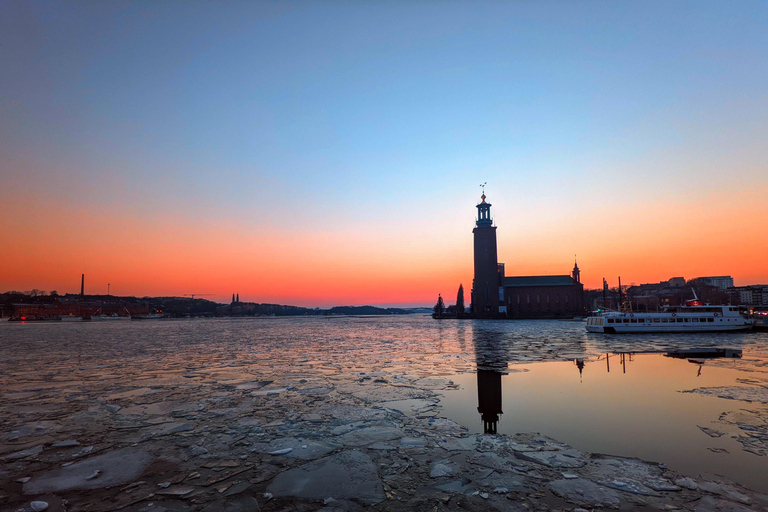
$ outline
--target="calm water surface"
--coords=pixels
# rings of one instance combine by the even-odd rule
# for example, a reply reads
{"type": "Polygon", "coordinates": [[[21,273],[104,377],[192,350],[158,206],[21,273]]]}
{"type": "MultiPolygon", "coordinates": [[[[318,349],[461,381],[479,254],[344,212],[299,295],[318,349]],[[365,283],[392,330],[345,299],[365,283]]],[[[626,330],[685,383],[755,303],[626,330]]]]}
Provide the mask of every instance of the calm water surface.
{"type": "MultiPolygon", "coordinates": [[[[537,431],[585,451],[638,457],[664,463],[685,474],[720,474],[767,493],[768,457],[749,453],[735,437],[746,433],[734,423],[720,421],[721,414],[753,409],[766,417],[766,404],[683,392],[699,388],[768,385],[768,333],[671,335],[587,335],[582,322],[536,321],[511,322],[436,320],[421,315],[386,317],[266,318],[96,322],[90,323],[0,324],[0,387],[4,401],[27,401],[33,409],[35,393],[61,393],[61,400],[75,400],[79,388],[122,379],[128,381],[180,369],[192,376],[207,369],[219,380],[236,371],[253,372],[266,369],[284,375],[284,383],[330,375],[382,377],[391,384],[427,377],[446,377],[459,388],[441,390],[441,414],[477,433],[492,428],[501,433],[537,431]],[[743,350],[743,358],[700,360],[700,364],[663,356],[666,351],[696,347],[725,347],[743,350]],[[707,435],[699,426],[723,433],[719,438],[707,435]]],[[[12,418],[3,418],[4,429],[16,428],[12,418]]]]}

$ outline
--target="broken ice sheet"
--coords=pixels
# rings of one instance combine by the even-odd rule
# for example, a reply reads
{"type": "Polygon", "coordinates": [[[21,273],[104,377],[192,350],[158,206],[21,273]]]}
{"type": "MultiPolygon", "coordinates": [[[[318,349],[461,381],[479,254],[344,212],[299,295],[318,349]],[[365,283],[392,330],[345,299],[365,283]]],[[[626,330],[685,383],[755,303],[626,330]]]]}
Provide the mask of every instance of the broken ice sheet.
{"type": "Polygon", "coordinates": [[[255,397],[262,396],[271,396],[278,395],[287,391],[294,389],[292,386],[277,387],[275,386],[267,386],[251,392],[250,395],[255,397]]]}
{"type": "Polygon", "coordinates": [[[258,443],[254,444],[251,450],[272,455],[282,455],[307,460],[311,460],[319,458],[343,446],[337,443],[300,438],[283,438],[274,440],[267,443],[258,443]]]}
{"type": "Polygon", "coordinates": [[[339,453],[284,472],[279,474],[268,487],[268,491],[276,496],[293,496],[306,498],[325,499],[331,497],[337,499],[351,498],[367,503],[378,503],[385,499],[382,483],[371,458],[364,453],[354,450],[339,453]]]}
{"type": "Polygon", "coordinates": [[[697,393],[706,396],[712,396],[725,399],[746,401],[749,402],[758,402],[768,404],[768,388],[760,386],[723,386],[717,387],[696,388],[691,390],[681,391],[684,393],[697,393]]]}
{"type": "Polygon", "coordinates": [[[56,492],[74,489],[96,489],[130,482],[139,476],[152,460],[152,455],[143,450],[135,448],[126,448],[91,457],[59,469],[55,469],[35,478],[24,484],[23,490],[24,494],[41,494],[47,492],[56,492]]]}
{"type": "Polygon", "coordinates": [[[586,507],[598,507],[617,508],[620,503],[620,499],[618,493],[613,490],[597,484],[591,481],[579,478],[580,479],[565,479],[552,481],[549,485],[553,493],[570,503],[586,507]]]}
{"type": "Polygon", "coordinates": [[[768,408],[757,408],[759,409],[733,411],[727,412],[720,416],[719,421],[724,424],[735,425],[739,430],[736,439],[742,446],[745,451],[761,456],[768,456],[768,408]]]}

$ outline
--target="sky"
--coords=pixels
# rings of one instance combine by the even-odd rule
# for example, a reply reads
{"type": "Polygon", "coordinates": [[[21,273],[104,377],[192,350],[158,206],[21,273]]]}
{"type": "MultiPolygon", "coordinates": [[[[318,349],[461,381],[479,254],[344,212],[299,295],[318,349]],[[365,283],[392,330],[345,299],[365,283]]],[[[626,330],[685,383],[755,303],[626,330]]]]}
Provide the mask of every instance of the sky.
{"type": "Polygon", "coordinates": [[[234,292],[244,301],[316,306],[354,304],[433,305],[439,292],[452,304],[461,282],[468,296],[472,280],[472,229],[483,182],[497,230],[499,255],[508,275],[568,274],[577,256],[585,287],[647,282],[730,274],[738,285],[768,283],[768,3],[758,1],[520,2],[43,2],[10,0],[0,3],[0,291],[38,289],[77,292],[84,272],[87,292],[147,296],[191,294],[227,303],[234,292]]]}

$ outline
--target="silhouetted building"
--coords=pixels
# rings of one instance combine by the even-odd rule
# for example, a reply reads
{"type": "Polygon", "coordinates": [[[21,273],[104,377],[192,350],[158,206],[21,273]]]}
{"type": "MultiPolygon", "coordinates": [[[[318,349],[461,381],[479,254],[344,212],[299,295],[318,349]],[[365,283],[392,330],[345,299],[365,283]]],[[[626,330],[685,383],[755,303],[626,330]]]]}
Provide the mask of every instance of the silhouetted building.
{"type": "Polygon", "coordinates": [[[661,284],[666,284],[670,287],[680,287],[685,286],[686,282],[685,278],[683,277],[674,277],[669,279],[669,281],[660,283],[661,284]]]}
{"type": "Polygon", "coordinates": [[[491,204],[485,201],[486,197],[484,193],[481,197],[482,202],[477,205],[478,215],[476,222],[476,226],[473,230],[474,238],[474,274],[472,294],[472,303],[473,313],[477,316],[495,316],[499,314],[500,290],[499,272],[497,258],[496,228],[493,224],[490,214],[491,204]]]}
{"type": "Polygon", "coordinates": [[[477,205],[478,215],[474,230],[474,276],[472,294],[472,315],[481,318],[546,318],[569,317],[586,314],[583,286],[580,281],[580,268],[575,264],[571,275],[523,276],[506,277],[504,263],[499,263],[497,255],[496,229],[490,215],[491,204],[486,202],[486,197],[484,193],[481,197],[482,202],[477,205]]]}

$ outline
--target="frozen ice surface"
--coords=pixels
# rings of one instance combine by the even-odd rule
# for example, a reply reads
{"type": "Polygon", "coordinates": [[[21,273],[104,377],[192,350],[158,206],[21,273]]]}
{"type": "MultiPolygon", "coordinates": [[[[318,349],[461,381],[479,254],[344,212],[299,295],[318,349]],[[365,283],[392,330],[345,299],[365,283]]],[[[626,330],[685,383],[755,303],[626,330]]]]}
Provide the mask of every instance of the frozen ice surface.
{"type": "Polygon", "coordinates": [[[86,459],[65,467],[47,472],[23,485],[24,494],[37,494],[75,489],[96,489],[130,482],[139,476],[152,460],[152,455],[143,450],[131,448],[125,448],[86,459]]]}
{"type": "MultiPolygon", "coordinates": [[[[54,325],[0,325],[0,423],[7,434],[0,439],[0,490],[9,510],[29,508],[30,501],[47,501],[55,511],[66,498],[68,510],[145,512],[288,510],[356,510],[363,506],[378,510],[565,510],[619,507],[631,511],[639,502],[660,510],[668,505],[690,510],[761,510],[768,505],[759,494],[734,484],[681,475],[656,464],[626,458],[593,455],[541,434],[493,435],[473,434],[457,419],[446,418],[441,400],[456,387],[456,376],[487,366],[512,375],[520,372],[514,363],[596,357],[608,351],[674,349],[687,340],[677,337],[594,338],[583,333],[583,325],[571,322],[439,322],[415,316],[400,318],[223,319],[145,324],[127,322],[72,325],[65,331],[54,325]]],[[[758,399],[702,428],[734,435],[752,453],[766,455],[766,407],[758,399]]],[[[735,387],[759,389],[768,370],[762,344],[746,358],[727,362],[751,377],[735,387]]],[[[466,405],[478,422],[477,401],[466,405]]],[[[707,338],[703,345],[717,346],[722,338],[707,338]]]]}
{"type": "Polygon", "coordinates": [[[549,485],[551,490],[558,496],[571,503],[587,507],[599,507],[618,508],[620,503],[620,498],[617,492],[588,480],[579,478],[577,479],[564,479],[552,481],[549,485]]]}
{"type": "Polygon", "coordinates": [[[445,477],[446,476],[453,475],[455,472],[454,468],[446,464],[440,463],[436,463],[432,468],[430,472],[430,477],[433,478],[445,477]]]}
{"type": "Polygon", "coordinates": [[[361,446],[377,442],[388,441],[399,438],[405,434],[399,427],[377,426],[366,426],[351,431],[342,435],[337,438],[338,442],[346,446],[361,446]]]}
{"type": "Polygon", "coordinates": [[[440,439],[438,443],[440,447],[448,451],[471,451],[475,450],[475,446],[476,440],[475,436],[459,437],[451,437],[440,439]]]}
{"type": "Polygon", "coordinates": [[[573,449],[566,450],[531,452],[520,452],[515,455],[521,459],[546,465],[555,468],[578,468],[585,465],[586,461],[582,453],[573,449]]]}
{"type": "Polygon", "coordinates": [[[276,439],[266,444],[260,443],[254,445],[253,450],[274,455],[284,455],[301,459],[310,460],[321,457],[339,448],[341,446],[325,442],[312,440],[301,438],[285,438],[281,439],[276,439]]]}
{"type": "Polygon", "coordinates": [[[747,402],[758,402],[768,404],[768,387],[758,386],[730,386],[728,387],[719,387],[701,388],[685,391],[687,393],[696,393],[707,396],[714,396],[725,399],[746,401],[747,402]]]}
{"type": "Polygon", "coordinates": [[[357,451],[347,451],[280,473],[267,490],[275,496],[292,496],[308,498],[318,498],[353,499],[366,503],[380,502],[385,498],[381,481],[372,460],[367,454],[357,451]]]}
{"type": "Polygon", "coordinates": [[[9,460],[23,459],[26,458],[33,457],[39,454],[43,451],[43,445],[39,445],[32,448],[27,449],[16,452],[3,456],[2,459],[9,460]]]}

